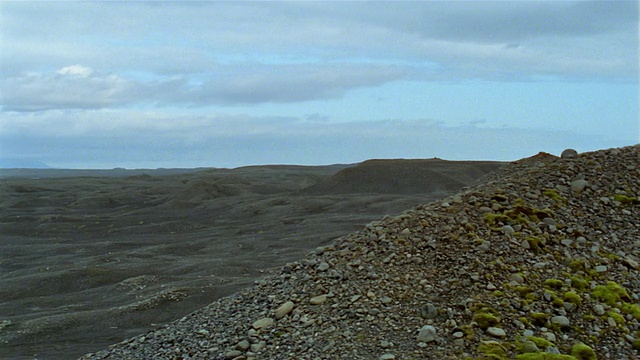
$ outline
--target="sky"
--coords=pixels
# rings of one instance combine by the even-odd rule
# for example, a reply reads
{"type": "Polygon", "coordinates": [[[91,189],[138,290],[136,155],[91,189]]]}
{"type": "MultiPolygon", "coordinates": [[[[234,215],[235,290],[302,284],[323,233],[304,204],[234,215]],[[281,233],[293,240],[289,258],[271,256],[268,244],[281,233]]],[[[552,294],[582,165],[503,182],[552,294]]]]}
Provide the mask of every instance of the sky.
{"type": "Polygon", "coordinates": [[[230,167],[261,164],[290,164],[313,165],[357,162],[374,158],[439,158],[451,160],[516,160],[543,151],[558,155],[568,147],[580,152],[640,144],[639,104],[638,1],[560,1],[284,2],[194,2],[136,1],[106,2],[4,2],[0,2],[0,163],[67,168],[163,168],[230,167]]]}

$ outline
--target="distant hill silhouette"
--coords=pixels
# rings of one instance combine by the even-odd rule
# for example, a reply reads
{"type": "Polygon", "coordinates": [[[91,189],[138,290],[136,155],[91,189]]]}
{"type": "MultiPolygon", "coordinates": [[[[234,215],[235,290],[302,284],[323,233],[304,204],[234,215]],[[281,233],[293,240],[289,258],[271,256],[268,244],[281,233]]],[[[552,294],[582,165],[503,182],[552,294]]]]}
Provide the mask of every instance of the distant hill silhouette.
{"type": "Polygon", "coordinates": [[[0,168],[4,168],[7,169],[11,168],[20,169],[25,169],[29,168],[34,169],[43,169],[50,168],[50,166],[39,160],[25,159],[0,158],[0,168]]]}
{"type": "Polygon", "coordinates": [[[303,190],[303,194],[370,193],[401,194],[439,193],[444,192],[449,193],[471,184],[482,176],[507,164],[502,162],[482,161],[448,161],[434,158],[432,159],[399,159],[369,160],[352,167],[341,170],[326,180],[303,190]]]}

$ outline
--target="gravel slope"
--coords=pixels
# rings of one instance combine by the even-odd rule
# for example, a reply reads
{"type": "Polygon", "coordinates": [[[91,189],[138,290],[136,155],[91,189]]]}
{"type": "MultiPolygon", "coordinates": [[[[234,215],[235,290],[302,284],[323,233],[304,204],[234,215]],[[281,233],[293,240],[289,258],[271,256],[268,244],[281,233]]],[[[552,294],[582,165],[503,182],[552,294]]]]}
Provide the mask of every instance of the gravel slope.
{"type": "Polygon", "coordinates": [[[639,145],[581,154],[576,158],[559,158],[545,153],[513,163],[478,184],[444,200],[420,206],[394,217],[387,217],[308,255],[305,259],[286,265],[250,288],[231,297],[224,298],[165,327],[135,337],[97,353],[85,355],[83,359],[137,359],[141,358],[204,359],[458,359],[462,358],[521,359],[638,359],[640,344],[640,227],[640,190],[639,145]]]}

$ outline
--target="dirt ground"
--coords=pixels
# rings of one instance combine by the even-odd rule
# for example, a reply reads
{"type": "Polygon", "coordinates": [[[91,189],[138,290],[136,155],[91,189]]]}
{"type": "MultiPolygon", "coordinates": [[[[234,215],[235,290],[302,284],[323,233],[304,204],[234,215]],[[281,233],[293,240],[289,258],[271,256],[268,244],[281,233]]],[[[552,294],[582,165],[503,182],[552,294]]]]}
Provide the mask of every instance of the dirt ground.
{"type": "Polygon", "coordinates": [[[257,166],[232,169],[71,171],[54,170],[0,171],[0,358],[72,359],[174,320],[250,284],[286,263],[300,259],[309,251],[359,229],[369,222],[450,195],[504,164],[496,162],[457,162],[430,159],[426,160],[374,160],[355,165],[306,166],[257,166]]]}

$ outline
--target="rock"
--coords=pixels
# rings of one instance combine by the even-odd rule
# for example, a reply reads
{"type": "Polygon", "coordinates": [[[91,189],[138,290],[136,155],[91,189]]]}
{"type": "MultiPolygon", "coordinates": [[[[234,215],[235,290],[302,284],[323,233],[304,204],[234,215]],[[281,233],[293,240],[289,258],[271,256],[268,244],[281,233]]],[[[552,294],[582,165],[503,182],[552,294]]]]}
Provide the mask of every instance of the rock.
{"type": "Polygon", "coordinates": [[[626,256],[622,258],[622,263],[626,266],[635,270],[640,270],[640,264],[635,259],[630,256],[626,256]]]}
{"type": "Polygon", "coordinates": [[[574,159],[578,158],[578,154],[576,150],[569,148],[570,149],[565,149],[561,154],[561,158],[564,159],[574,159]]]}
{"type": "Polygon", "coordinates": [[[311,298],[310,301],[311,304],[315,305],[319,305],[324,303],[325,301],[326,303],[327,298],[326,294],[322,294],[311,298]]]}
{"type": "Polygon", "coordinates": [[[256,321],[252,324],[252,327],[257,330],[266,328],[270,326],[274,323],[274,320],[271,318],[263,318],[256,321]]]}
{"type": "Polygon", "coordinates": [[[282,318],[284,317],[292,311],[294,307],[294,303],[291,301],[287,301],[277,309],[276,308],[275,313],[274,315],[277,320],[282,318]]]}
{"type": "Polygon", "coordinates": [[[250,344],[249,341],[245,340],[241,340],[236,346],[237,351],[238,350],[245,351],[249,349],[250,348],[250,344]]]}
{"type": "Polygon", "coordinates": [[[570,326],[570,321],[567,317],[563,316],[553,316],[551,319],[551,323],[560,327],[561,328],[569,328],[570,326]]]}
{"type": "Polygon", "coordinates": [[[489,335],[497,338],[501,338],[506,337],[506,333],[502,328],[494,327],[489,327],[488,329],[487,327],[486,333],[489,335]]]}
{"type": "Polygon", "coordinates": [[[427,303],[420,309],[420,313],[423,318],[428,319],[434,319],[438,314],[437,308],[432,304],[431,303],[427,303]]]}
{"type": "Polygon", "coordinates": [[[515,233],[515,229],[510,225],[505,225],[502,227],[502,231],[507,235],[510,235],[514,233],[515,233]]]}
{"type": "Polygon", "coordinates": [[[606,272],[608,269],[609,268],[605,265],[599,265],[595,267],[594,270],[598,273],[606,272]]]}
{"type": "Polygon", "coordinates": [[[571,188],[574,193],[579,194],[588,186],[589,186],[589,182],[583,179],[578,179],[580,180],[576,180],[571,183],[571,188]]]}
{"type": "Polygon", "coordinates": [[[226,359],[234,359],[244,354],[243,353],[243,352],[239,350],[233,350],[226,352],[224,356],[225,358],[226,359]]]}
{"type": "Polygon", "coordinates": [[[605,310],[603,306],[603,305],[598,304],[593,307],[594,314],[601,316],[605,314],[605,310]]]}
{"type": "Polygon", "coordinates": [[[540,350],[536,344],[532,341],[526,340],[521,342],[521,347],[522,345],[521,352],[522,353],[535,353],[540,352],[540,350]]]}
{"type": "Polygon", "coordinates": [[[329,269],[330,267],[329,263],[323,262],[318,265],[318,270],[321,271],[325,271],[329,269]]]}
{"type": "Polygon", "coordinates": [[[430,325],[426,325],[421,328],[420,329],[417,337],[417,341],[427,343],[435,341],[436,337],[436,328],[430,325]]]}
{"type": "Polygon", "coordinates": [[[396,359],[395,355],[387,353],[388,354],[384,354],[379,357],[380,360],[392,360],[396,359]]]}
{"type": "Polygon", "coordinates": [[[510,275],[510,279],[518,283],[519,284],[523,284],[525,281],[523,277],[519,274],[518,273],[514,273],[510,275]]]}

